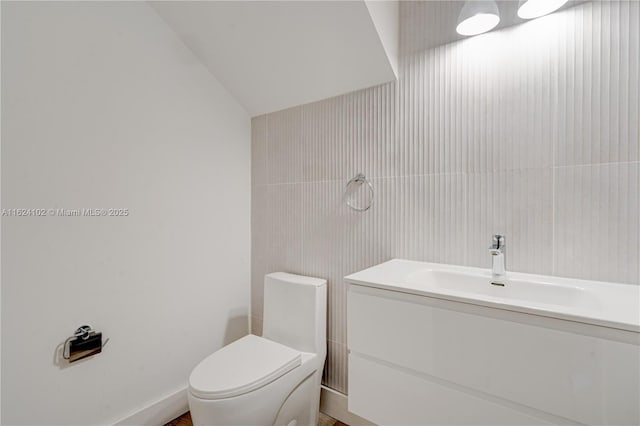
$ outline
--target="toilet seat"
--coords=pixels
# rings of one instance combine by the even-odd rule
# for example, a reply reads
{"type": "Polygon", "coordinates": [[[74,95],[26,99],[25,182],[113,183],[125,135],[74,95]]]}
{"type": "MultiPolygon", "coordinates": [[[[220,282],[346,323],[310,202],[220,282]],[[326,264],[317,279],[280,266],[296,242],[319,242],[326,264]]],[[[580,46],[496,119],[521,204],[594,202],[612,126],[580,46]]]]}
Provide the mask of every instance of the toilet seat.
{"type": "Polygon", "coordinates": [[[195,367],[189,379],[190,392],[196,397],[209,400],[216,399],[229,398],[247,393],[271,383],[288,372],[301,365],[302,356],[300,352],[286,346],[255,335],[248,335],[224,347],[206,358],[195,367]]]}

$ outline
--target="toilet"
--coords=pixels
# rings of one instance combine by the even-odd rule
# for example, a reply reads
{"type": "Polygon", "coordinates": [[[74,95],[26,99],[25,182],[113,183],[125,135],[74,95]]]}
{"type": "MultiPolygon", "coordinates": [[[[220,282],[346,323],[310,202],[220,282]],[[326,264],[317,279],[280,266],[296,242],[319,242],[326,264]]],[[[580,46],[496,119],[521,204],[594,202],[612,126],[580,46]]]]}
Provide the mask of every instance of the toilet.
{"type": "Polygon", "coordinates": [[[326,280],[280,272],[264,275],[264,297],[263,336],[248,335],[226,346],[207,357],[196,366],[190,375],[188,400],[194,426],[268,425],[297,426],[316,425],[317,421],[322,373],[326,355],[326,280]]]}

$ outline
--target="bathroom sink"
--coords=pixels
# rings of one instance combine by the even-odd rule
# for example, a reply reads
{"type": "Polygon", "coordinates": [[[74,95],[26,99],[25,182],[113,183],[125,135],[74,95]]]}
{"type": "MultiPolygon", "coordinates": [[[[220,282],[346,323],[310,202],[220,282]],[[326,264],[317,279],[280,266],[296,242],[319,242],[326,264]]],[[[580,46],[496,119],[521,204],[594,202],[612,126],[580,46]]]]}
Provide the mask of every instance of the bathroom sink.
{"type": "Polygon", "coordinates": [[[394,259],[345,277],[346,281],[352,285],[360,285],[449,300],[541,315],[640,332],[640,288],[635,285],[593,281],[509,272],[497,280],[488,269],[394,259]]]}
{"type": "Polygon", "coordinates": [[[445,291],[472,294],[478,297],[483,297],[509,299],[541,304],[572,306],[580,306],[596,308],[598,304],[596,298],[582,287],[574,285],[558,285],[540,280],[506,279],[493,279],[490,273],[460,273],[426,268],[410,274],[406,276],[406,281],[413,284],[429,286],[445,291]]]}

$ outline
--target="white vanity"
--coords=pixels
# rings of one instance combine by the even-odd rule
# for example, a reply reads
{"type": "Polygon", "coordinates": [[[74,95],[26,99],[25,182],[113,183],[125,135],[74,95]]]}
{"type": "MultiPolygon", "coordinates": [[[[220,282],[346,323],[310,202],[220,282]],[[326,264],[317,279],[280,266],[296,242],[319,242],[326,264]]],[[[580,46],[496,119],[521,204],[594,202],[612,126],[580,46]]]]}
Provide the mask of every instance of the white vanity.
{"type": "Polygon", "coordinates": [[[640,424],[640,292],[638,286],[513,273],[496,283],[489,270],[395,259],[345,277],[348,284],[349,410],[379,425],[437,425],[640,424]]]}

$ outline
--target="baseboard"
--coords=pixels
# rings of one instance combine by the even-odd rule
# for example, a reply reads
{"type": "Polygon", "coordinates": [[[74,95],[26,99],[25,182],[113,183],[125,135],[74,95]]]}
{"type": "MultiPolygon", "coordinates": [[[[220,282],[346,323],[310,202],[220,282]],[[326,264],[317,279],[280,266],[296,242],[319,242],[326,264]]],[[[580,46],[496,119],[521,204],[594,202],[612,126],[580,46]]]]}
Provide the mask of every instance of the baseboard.
{"type": "Polygon", "coordinates": [[[359,416],[348,411],[348,399],[347,395],[341,393],[326,387],[322,386],[321,390],[320,409],[321,412],[337,420],[350,426],[375,426],[375,424],[359,416]]]}
{"type": "MultiPolygon", "coordinates": [[[[163,425],[187,412],[188,408],[187,390],[186,388],[168,396],[117,422],[113,426],[154,426],[163,425]]],[[[375,424],[359,416],[348,411],[348,397],[341,393],[326,387],[322,386],[321,390],[320,409],[321,412],[350,426],[375,426],[375,424]]]]}
{"type": "Polygon", "coordinates": [[[187,412],[189,410],[188,406],[187,389],[185,388],[168,396],[117,422],[114,426],[154,426],[163,425],[187,412]]]}

